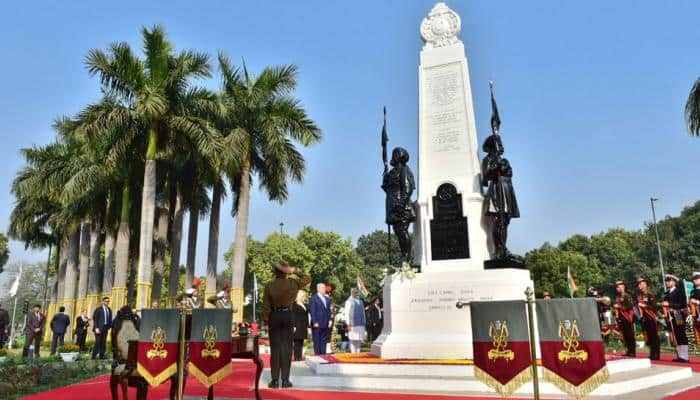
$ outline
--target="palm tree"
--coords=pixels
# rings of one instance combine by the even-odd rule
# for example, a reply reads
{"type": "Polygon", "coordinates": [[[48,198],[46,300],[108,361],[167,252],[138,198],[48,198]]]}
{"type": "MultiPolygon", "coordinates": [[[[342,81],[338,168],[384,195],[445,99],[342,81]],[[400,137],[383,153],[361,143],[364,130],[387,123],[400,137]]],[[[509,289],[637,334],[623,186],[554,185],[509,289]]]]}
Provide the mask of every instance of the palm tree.
{"type": "Polygon", "coordinates": [[[685,117],[687,126],[690,133],[695,136],[700,136],[700,77],[694,84],[691,90],[685,106],[685,117]]]}
{"type": "Polygon", "coordinates": [[[145,155],[145,164],[141,202],[141,218],[136,308],[141,309],[150,306],[151,263],[155,212],[156,176],[156,160],[163,145],[175,140],[187,142],[203,154],[210,154],[217,149],[218,143],[217,135],[202,118],[197,117],[196,108],[205,106],[209,100],[207,91],[191,87],[191,78],[211,76],[207,55],[191,51],[183,51],[176,55],[172,45],[167,39],[163,28],[156,26],[151,29],[142,28],[144,59],[140,60],[126,43],[111,44],[108,52],[92,50],[86,60],[90,74],[98,75],[105,90],[111,95],[121,100],[124,104],[109,112],[98,122],[117,130],[124,124],[141,126],[149,139],[145,155]]]}
{"type": "MultiPolygon", "coordinates": [[[[302,182],[306,163],[295,146],[295,142],[307,147],[321,140],[321,131],[308,116],[298,100],[290,95],[296,87],[297,66],[266,67],[258,76],[251,76],[244,63],[242,73],[233,67],[225,55],[218,54],[223,84],[223,97],[230,129],[226,139],[230,144],[229,149],[237,151],[234,158],[238,161],[237,173],[230,182],[234,195],[234,211],[237,216],[234,253],[232,265],[232,300],[242,311],[243,291],[243,282],[247,249],[247,238],[251,182],[253,175],[257,175],[261,186],[272,200],[284,202],[288,195],[288,178],[295,182],[302,182]]],[[[242,312],[235,316],[236,320],[241,320],[242,312]]]]}

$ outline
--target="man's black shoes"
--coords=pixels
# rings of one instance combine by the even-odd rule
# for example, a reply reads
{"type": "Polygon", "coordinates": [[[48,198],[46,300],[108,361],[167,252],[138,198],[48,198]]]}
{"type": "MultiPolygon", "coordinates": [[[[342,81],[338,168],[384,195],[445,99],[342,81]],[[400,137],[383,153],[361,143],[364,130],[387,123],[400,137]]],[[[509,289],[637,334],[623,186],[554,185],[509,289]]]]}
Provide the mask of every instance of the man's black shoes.
{"type": "Polygon", "coordinates": [[[279,388],[279,381],[276,379],[272,379],[268,384],[268,388],[276,389],[279,388]]]}
{"type": "Polygon", "coordinates": [[[283,388],[289,388],[293,387],[292,383],[288,380],[283,380],[281,386],[283,388]]]}

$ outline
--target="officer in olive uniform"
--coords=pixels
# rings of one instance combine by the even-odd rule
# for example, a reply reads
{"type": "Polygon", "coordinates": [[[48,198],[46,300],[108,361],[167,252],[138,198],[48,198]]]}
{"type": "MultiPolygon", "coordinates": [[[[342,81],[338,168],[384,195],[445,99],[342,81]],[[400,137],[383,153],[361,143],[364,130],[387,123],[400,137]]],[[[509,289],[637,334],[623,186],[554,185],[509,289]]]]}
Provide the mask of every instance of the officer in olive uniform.
{"type": "Polygon", "coordinates": [[[650,349],[650,360],[659,360],[660,354],[660,342],[658,334],[657,303],[656,296],[648,291],[650,282],[647,278],[638,278],[636,282],[638,290],[637,299],[637,314],[641,322],[642,327],[646,342],[650,349]]]}
{"type": "Polygon", "coordinates": [[[311,277],[295,267],[291,267],[283,260],[274,265],[275,279],[265,287],[263,302],[263,321],[268,330],[271,349],[271,380],[267,386],[271,388],[278,388],[280,384],[279,380],[281,371],[281,388],[293,387],[289,379],[292,351],[293,318],[292,307],[298,291],[308,285],[311,281],[311,277]],[[288,279],[293,273],[299,279],[288,279]]]}
{"type": "Polygon", "coordinates": [[[694,272],[691,278],[694,284],[694,288],[690,294],[690,309],[692,317],[693,325],[694,330],[693,330],[696,342],[696,345],[700,345],[700,272],[694,272]]]}
{"type": "Polygon", "coordinates": [[[688,306],[686,296],[683,289],[678,287],[679,277],[667,273],[664,278],[667,289],[664,295],[664,299],[662,306],[668,309],[668,317],[671,323],[671,332],[675,339],[677,357],[671,361],[689,363],[688,348],[688,339],[685,331],[686,325],[686,318],[688,315],[688,306]]]}
{"type": "Polygon", "coordinates": [[[636,350],[634,332],[634,306],[632,297],[626,291],[626,283],[620,280],[615,282],[615,287],[617,293],[614,306],[617,325],[626,348],[625,356],[630,357],[636,357],[636,350]]]}

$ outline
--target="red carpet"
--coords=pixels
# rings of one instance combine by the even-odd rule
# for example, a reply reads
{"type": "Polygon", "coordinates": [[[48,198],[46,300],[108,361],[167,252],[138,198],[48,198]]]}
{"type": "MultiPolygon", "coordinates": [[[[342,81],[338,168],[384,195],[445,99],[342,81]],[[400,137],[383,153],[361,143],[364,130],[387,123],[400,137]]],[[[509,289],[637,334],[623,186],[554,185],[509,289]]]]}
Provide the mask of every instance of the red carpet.
{"type": "MultiPolygon", "coordinates": [[[[263,398],[267,400],[327,400],[331,398],[335,400],[416,400],[470,400],[493,399],[493,397],[476,397],[398,394],[378,393],[338,392],[299,390],[272,390],[266,388],[266,382],[261,382],[261,393],[263,398]]],[[[27,400],[110,400],[107,375],[76,384],[24,397],[27,400]]],[[[252,386],[255,370],[253,363],[249,361],[235,361],[234,366],[234,373],[229,377],[215,386],[215,396],[239,399],[254,399],[254,394],[252,386]]],[[[186,396],[206,396],[207,390],[193,377],[188,377],[186,392],[186,396]]],[[[679,400],[700,399],[700,387],[668,397],[664,400],[679,400]]],[[[149,391],[148,399],[166,399],[168,394],[169,382],[149,391]]],[[[654,364],[679,366],[684,364],[674,363],[670,361],[674,356],[664,354],[661,361],[655,361],[654,364]]],[[[700,359],[693,358],[691,363],[685,365],[692,367],[694,371],[700,373],[700,359]]],[[[130,388],[129,399],[135,399],[135,390],[130,388]]],[[[269,357],[262,356],[267,368],[269,365],[269,357]]],[[[639,357],[645,356],[639,353],[639,357]]]]}

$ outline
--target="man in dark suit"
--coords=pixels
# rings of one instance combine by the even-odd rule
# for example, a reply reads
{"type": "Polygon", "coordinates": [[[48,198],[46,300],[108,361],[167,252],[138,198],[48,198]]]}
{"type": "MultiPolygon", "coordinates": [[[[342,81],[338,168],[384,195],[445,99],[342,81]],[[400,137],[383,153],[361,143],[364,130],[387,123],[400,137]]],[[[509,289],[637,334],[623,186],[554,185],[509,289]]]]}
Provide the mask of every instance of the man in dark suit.
{"type": "Polygon", "coordinates": [[[0,305],[0,348],[3,348],[5,345],[9,331],[10,320],[8,311],[6,310],[0,305]]]}
{"type": "Polygon", "coordinates": [[[310,307],[312,330],[312,337],[314,348],[314,353],[317,355],[326,354],[326,348],[330,335],[330,329],[332,324],[331,309],[331,304],[329,299],[326,295],[326,287],[324,283],[317,283],[317,292],[310,300],[310,307]]]}
{"type": "Polygon", "coordinates": [[[53,335],[51,349],[51,355],[55,355],[57,346],[63,346],[64,342],[64,336],[70,323],[70,318],[65,313],[65,307],[61,306],[58,313],[54,315],[50,323],[50,327],[53,332],[53,335]]]}
{"type": "Polygon", "coordinates": [[[367,308],[367,318],[366,316],[367,326],[368,340],[371,344],[380,334],[382,329],[382,311],[379,302],[380,302],[379,298],[375,298],[373,302],[367,308]]]}
{"type": "Polygon", "coordinates": [[[45,323],[45,317],[41,312],[41,305],[35,304],[31,312],[27,315],[25,328],[26,342],[23,351],[23,357],[30,357],[30,346],[33,346],[33,351],[36,358],[40,357],[40,348],[41,340],[45,323]]]}
{"type": "Polygon", "coordinates": [[[111,309],[109,308],[110,298],[105,296],[102,300],[102,304],[94,310],[93,317],[93,331],[95,335],[95,343],[92,354],[92,359],[97,359],[98,353],[100,359],[106,359],[105,354],[106,340],[108,332],[111,327],[113,314],[111,309]]]}

